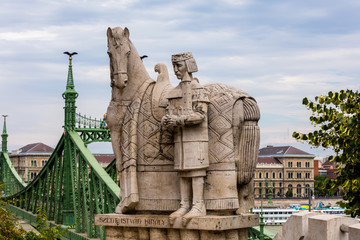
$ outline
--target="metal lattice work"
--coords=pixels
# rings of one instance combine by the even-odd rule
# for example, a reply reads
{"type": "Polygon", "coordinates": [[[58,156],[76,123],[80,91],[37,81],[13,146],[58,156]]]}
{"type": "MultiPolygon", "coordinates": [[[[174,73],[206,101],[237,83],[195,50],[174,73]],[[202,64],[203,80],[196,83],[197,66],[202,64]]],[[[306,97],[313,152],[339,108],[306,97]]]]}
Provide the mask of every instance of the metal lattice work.
{"type": "Polygon", "coordinates": [[[118,177],[118,173],[116,167],[116,159],[114,159],[105,169],[106,173],[107,172],[114,182],[117,182],[119,186],[118,177]]]}
{"type": "Polygon", "coordinates": [[[106,127],[105,117],[101,120],[94,119],[90,117],[83,116],[77,113],[75,113],[75,129],[79,134],[84,143],[87,144],[94,142],[110,142],[111,140],[109,128],[108,130],[106,127]]]}
{"type": "Polygon", "coordinates": [[[97,118],[86,117],[86,115],[82,116],[81,114],[77,113],[75,113],[75,127],[78,128],[87,128],[94,129],[92,128],[101,129],[105,129],[106,123],[105,124],[105,119],[99,120],[95,119],[97,118]]]}
{"type": "Polygon", "coordinates": [[[14,199],[17,207],[35,213],[38,206],[44,206],[47,211],[48,219],[58,224],[62,224],[66,225],[75,224],[75,231],[78,233],[86,233],[88,237],[103,237],[104,233],[102,228],[94,226],[94,214],[107,213],[114,213],[116,205],[120,202],[119,196],[120,190],[118,186],[105,171],[86,147],[78,134],[74,131],[70,130],[61,138],[53,153],[47,163],[35,179],[27,186],[14,195],[7,197],[7,199],[14,199]]]}
{"type": "Polygon", "coordinates": [[[0,152],[0,180],[4,185],[4,189],[3,189],[5,196],[7,196],[11,195],[20,191],[26,187],[26,185],[19,175],[18,174],[12,164],[7,152],[0,152]]]}
{"type": "Polygon", "coordinates": [[[3,195],[7,196],[11,195],[23,189],[26,185],[14,168],[8,155],[7,144],[7,139],[8,135],[6,129],[6,119],[7,115],[3,115],[4,118],[3,131],[1,135],[2,140],[0,156],[0,182],[4,184],[3,195]]]}
{"type": "Polygon", "coordinates": [[[85,144],[88,144],[94,142],[110,142],[111,140],[110,135],[110,131],[106,129],[76,129],[76,132],[78,132],[81,138],[85,144]]]}

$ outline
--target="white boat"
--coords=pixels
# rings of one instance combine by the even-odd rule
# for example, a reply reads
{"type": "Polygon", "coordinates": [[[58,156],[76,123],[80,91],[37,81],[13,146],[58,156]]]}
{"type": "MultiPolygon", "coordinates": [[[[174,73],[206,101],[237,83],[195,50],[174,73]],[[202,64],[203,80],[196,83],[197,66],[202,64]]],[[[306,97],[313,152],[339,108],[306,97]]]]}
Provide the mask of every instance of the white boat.
{"type": "MultiPolygon", "coordinates": [[[[308,211],[308,205],[306,210],[304,204],[303,205],[297,204],[291,204],[290,207],[284,208],[286,207],[282,207],[268,206],[263,207],[263,213],[264,221],[265,225],[281,225],[286,222],[291,215],[295,213],[297,213],[301,211],[308,211]]],[[[344,208],[336,207],[320,207],[316,208],[311,210],[311,211],[337,215],[342,216],[347,216],[344,211],[345,210],[344,208]]],[[[255,214],[259,214],[260,216],[261,210],[260,206],[255,208],[251,211],[255,214]]]]}
{"type": "MultiPolygon", "coordinates": [[[[281,225],[286,222],[289,217],[294,213],[298,213],[300,211],[297,209],[291,208],[263,207],[263,213],[264,221],[265,225],[281,225]]],[[[261,212],[261,208],[255,208],[251,211],[255,214],[259,214],[259,216],[261,212]]]]}
{"type": "Polygon", "coordinates": [[[344,211],[345,210],[344,208],[336,207],[330,207],[328,208],[316,209],[312,211],[320,211],[318,212],[329,214],[336,215],[344,217],[344,216],[348,216],[350,215],[346,215],[344,211]]]}

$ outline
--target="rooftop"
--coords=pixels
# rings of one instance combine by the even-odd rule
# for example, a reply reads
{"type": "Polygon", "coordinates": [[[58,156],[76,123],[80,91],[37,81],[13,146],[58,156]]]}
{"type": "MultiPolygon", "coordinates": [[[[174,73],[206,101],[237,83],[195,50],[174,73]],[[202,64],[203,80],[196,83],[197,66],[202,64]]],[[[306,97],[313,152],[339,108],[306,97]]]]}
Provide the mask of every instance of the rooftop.
{"type": "Polygon", "coordinates": [[[282,165],[282,163],[277,159],[273,157],[258,157],[258,159],[257,163],[260,164],[278,164],[282,165]]]}
{"type": "Polygon", "coordinates": [[[53,152],[54,150],[53,148],[49,146],[42,143],[31,143],[33,144],[29,144],[19,149],[20,151],[20,153],[34,153],[34,152],[38,153],[53,152]]]}
{"type": "Polygon", "coordinates": [[[294,147],[290,146],[274,146],[268,145],[268,146],[259,150],[259,156],[277,156],[296,155],[305,155],[312,156],[312,154],[310,154],[294,147]]]}
{"type": "Polygon", "coordinates": [[[107,164],[111,163],[114,159],[116,157],[112,154],[94,154],[94,156],[99,163],[102,164],[107,164]]]}

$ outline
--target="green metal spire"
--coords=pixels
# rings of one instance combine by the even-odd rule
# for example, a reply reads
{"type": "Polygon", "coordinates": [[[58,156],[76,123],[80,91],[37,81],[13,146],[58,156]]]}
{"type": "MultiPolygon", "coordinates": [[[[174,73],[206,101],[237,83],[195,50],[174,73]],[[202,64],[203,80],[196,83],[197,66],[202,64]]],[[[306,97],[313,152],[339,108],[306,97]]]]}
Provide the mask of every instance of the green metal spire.
{"type": "Polygon", "coordinates": [[[75,87],[73,78],[72,67],[72,55],[77,54],[76,52],[71,53],[67,52],[63,53],[69,55],[69,59],[68,76],[67,81],[66,90],[62,95],[65,100],[65,108],[64,106],[65,112],[65,121],[64,126],[66,130],[73,129],[74,129],[75,125],[75,119],[76,107],[75,102],[76,104],[76,98],[78,97],[78,93],[75,91],[75,87]]]}
{"type": "Polygon", "coordinates": [[[1,135],[2,137],[2,152],[7,152],[7,138],[8,136],[6,128],[6,119],[7,115],[1,115],[4,117],[3,132],[1,135]]]}
{"type": "Polygon", "coordinates": [[[72,72],[72,57],[69,57],[69,62],[68,75],[66,88],[67,90],[74,89],[73,73],[72,72]]]}

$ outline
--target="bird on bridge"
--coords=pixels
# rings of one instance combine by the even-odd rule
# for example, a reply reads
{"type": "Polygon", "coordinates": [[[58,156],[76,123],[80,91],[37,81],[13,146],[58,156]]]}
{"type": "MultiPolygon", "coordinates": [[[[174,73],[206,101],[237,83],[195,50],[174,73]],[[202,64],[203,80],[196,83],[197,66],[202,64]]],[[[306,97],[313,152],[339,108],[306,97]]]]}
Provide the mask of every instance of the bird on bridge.
{"type": "Polygon", "coordinates": [[[73,55],[79,54],[77,52],[73,52],[71,53],[66,51],[65,53],[64,51],[64,54],[69,55],[69,59],[71,60],[73,55]]]}

